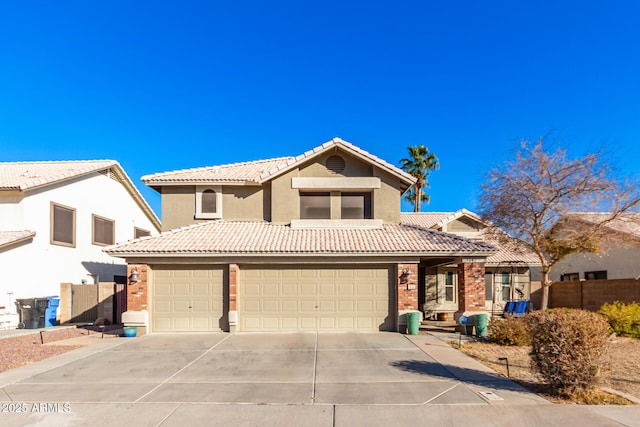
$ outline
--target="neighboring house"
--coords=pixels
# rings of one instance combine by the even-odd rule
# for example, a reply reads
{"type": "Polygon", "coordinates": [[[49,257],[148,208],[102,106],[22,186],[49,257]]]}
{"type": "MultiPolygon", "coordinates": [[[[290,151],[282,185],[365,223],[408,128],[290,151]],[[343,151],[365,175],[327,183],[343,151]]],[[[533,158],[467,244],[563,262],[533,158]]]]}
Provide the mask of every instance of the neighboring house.
{"type": "Polygon", "coordinates": [[[137,315],[149,331],[209,331],[398,330],[405,312],[418,310],[418,270],[434,264],[456,264],[459,276],[459,312],[484,310],[484,260],[496,252],[493,245],[413,225],[401,224],[400,203],[402,194],[415,182],[415,178],[394,166],[338,137],[299,156],[247,162],[162,173],[143,177],[142,181],[162,194],[163,233],[107,248],[109,254],[128,259],[130,280],[127,318],[137,315]]]}
{"type": "MultiPolygon", "coordinates": [[[[593,280],[640,278],[640,213],[627,213],[607,224],[603,230],[605,237],[599,246],[599,251],[595,253],[575,253],[569,255],[554,265],[551,270],[550,277],[552,281],[593,280]]],[[[572,213],[565,217],[564,222],[574,228],[579,228],[581,224],[596,224],[607,218],[607,214],[599,213],[572,213]]]]}
{"type": "MultiPolygon", "coordinates": [[[[59,295],[61,282],[82,282],[113,281],[120,277],[126,279],[126,263],[103,252],[105,246],[150,234],[157,234],[160,230],[160,222],[118,163],[111,160],[92,161],[63,161],[0,163],[0,278],[0,313],[16,313],[15,299],[41,297],[59,295]]],[[[16,323],[14,314],[11,323],[16,323]]]]}
{"type": "MultiPolygon", "coordinates": [[[[412,224],[427,228],[458,235],[473,240],[488,242],[497,248],[497,252],[486,259],[484,296],[486,311],[497,314],[502,312],[508,300],[527,300],[531,299],[532,269],[534,281],[538,281],[540,262],[536,255],[520,242],[510,237],[500,229],[485,222],[476,214],[465,209],[454,212],[401,213],[402,224],[412,224]]],[[[439,262],[430,264],[425,262],[420,273],[419,290],[419,302],[426,316],[457,312],[459,300],[458,287],[458,272],[457,265],[446,261],[439,262]]]]}

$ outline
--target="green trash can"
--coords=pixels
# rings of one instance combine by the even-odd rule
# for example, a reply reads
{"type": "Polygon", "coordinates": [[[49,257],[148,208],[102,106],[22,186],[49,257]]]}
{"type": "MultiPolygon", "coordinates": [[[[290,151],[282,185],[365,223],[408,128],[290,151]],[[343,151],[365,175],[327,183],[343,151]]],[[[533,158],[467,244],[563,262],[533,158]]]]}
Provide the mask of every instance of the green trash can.
{"type": "Polygon", "coordinates": [[[474,316],[474,321],[476,333],[477,338],[478,337],[486,337],[487,334],[488,316],[487,314],[479,314],[474,316]]]}
{"type": "Polygon", "coordinates": [[[417,335],[419,330],[420,320],[420,313],[418,312],[408,312],[407,314],[406,312],[407,324],[407,333],[411,335],[417,335]]]}

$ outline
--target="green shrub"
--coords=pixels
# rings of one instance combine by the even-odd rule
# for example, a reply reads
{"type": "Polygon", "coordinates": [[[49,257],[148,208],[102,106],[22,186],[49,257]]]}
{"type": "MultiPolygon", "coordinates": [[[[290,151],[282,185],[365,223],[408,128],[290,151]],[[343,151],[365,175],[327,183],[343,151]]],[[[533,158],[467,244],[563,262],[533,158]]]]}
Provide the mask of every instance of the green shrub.
{"type": "Polygon", "coordinates": [[[510,346],[523,346],[531,344],[531,336],[527,326],[527,322],[525,318],[507,318],[503,319],[499,318],[492,318],[488,328],[488,336],[491,341],[501,345],[510,346]]]}
{"type": "Polygon", "coordinates": [[[603,367],[608,342],[609,326],[605,318],[599,314],[583,310],[554,309],[535,312],[528,315],[531,327],[532,336],[533,364],[541,376],[550,386],[552,393],[566,396],[586,391],[593,388],[603,367]]]}
{"type": "Polygon", "coordinates": [[[636,338],[640,338],[640,305],[636,302],[626,304],[620,301],[616,301],[611,304],[606,303],[601,307],[600,312],[602,314],[606,317],[613,331],[619,336],[631,337],[636,338]]]}

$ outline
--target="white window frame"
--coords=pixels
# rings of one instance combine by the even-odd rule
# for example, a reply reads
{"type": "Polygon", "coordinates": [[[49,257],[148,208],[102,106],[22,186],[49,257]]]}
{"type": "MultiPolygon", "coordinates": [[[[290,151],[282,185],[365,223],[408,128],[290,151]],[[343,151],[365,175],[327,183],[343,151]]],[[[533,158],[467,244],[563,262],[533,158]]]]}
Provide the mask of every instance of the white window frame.
{"type": "Polygon", "coordinates": [[[222,219],[222,190],[221,186],[196,186],[196,208],[195,219],[222,219]],[[216,213],[206,213],[202,212],[202,194],[207,190],[213,190],[216,194],[216,213]]]}

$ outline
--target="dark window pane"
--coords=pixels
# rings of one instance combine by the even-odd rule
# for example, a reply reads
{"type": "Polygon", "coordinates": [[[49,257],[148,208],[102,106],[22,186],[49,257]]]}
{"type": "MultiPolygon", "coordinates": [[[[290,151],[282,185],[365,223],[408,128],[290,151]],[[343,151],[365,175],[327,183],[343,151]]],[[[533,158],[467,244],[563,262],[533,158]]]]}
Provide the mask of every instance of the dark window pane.
{"type": "Polygon", "coordinates": [[[94,243],[99,244],[110,245],[114,243],[114,222],[100,217],[94,216],[94,243]]]}
{"type": "Polygon", "coordinates": [[[60,206],[54,205],[53,210],[53,241],[56,242],[72,245],[74,244],[74,210],[65,208],[60,206]]]}
{"type": "Polygon", "coordinates": [[[208,189],[202,192],[202,213],[217,213],[217,193],[212,190],[208,189]]]}
{"type": "Polygon", "coordinates": [[[331,201],[329,193],[300,193],[300,219],[331,219],[331,201]]]}
{"type": "Polygon", "coordinates": [[[485,273],[485,299],[491,301],[493,301],[493,274],[491,273],[485,273]]]}
{"type": "Polygon", "coordinates": [[[343,193],[341,196],[341,219],[371,219],[371,193],[343,193]]]}

